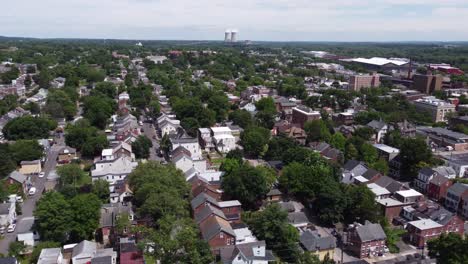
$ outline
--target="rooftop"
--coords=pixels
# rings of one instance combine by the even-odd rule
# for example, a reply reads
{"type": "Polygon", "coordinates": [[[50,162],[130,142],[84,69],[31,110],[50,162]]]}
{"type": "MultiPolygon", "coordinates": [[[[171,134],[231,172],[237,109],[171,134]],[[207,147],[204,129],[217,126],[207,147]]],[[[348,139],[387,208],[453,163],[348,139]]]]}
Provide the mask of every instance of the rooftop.
{"type": "Polygon", "coordinates": [[[410,190],[397,191],[396,194],[398,194],[403,197],[411,197],[418,196],[422,196],[424,195],[418,192],[413,189],[408,189],[410,190]]]}
{"type": "Polygon", "coordinates": [[[421,219],[423,220],[418,220],[407,223],[421,230],[431,229],[435,228],[442,227],[440,224],[430,219],[421,219]]]}
{"type": "Polygon", "coordinates": [[[398,153],[400,152],[399,149],[395,148],[392,147],[384,144],[374,144],[373,146],[378,149],[384,152],[389,153],[398,153]]]}

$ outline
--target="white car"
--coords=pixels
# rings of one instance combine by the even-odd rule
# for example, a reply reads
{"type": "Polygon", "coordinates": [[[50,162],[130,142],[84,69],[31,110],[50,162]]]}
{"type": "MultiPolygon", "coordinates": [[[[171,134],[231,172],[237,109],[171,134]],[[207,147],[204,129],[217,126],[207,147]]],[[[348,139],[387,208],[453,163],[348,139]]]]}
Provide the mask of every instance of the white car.
{"type": "Polygon", "coordinates": [[[5,226],[1,226],[0,229],[0,234],[4,234],[6,230],[6,227],[5,226]]]}
{"type": "Polygon", "coordinates": [[[9,233],[10,233],[14,232],[16,228],[16,224],[12,224],[8,226],[7,231],[9,233]]]}
{"type": "Polygon", "coordinates": [[[35,195],[36,192],[36,188],[35,187],[31,187],[29,190],[29,192],[28,192],[30,196],[31,196],[35,195]]]}
{"type": "Polygon", "coordinates": [[[38,178],[41,178],[45,176],[45,172],[40,172],[38,176],[40,177],[38,178]]]}

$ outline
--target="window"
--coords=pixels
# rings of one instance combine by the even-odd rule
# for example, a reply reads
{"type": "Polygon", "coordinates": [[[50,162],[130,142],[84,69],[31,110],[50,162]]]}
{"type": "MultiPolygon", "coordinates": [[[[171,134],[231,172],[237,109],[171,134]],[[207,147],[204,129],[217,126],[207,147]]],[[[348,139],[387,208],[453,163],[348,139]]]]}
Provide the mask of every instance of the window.
{"type": "Polygon", "coordinates": [[[224,238],[224,236],[223,232],[220,232],[220,238],[224,238]]]}

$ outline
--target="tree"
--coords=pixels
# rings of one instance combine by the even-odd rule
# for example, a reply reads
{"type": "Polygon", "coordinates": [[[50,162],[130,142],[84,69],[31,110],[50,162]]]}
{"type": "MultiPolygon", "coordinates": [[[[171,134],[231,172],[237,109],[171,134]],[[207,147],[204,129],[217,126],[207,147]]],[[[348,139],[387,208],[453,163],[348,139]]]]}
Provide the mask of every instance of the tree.
{"type": "Polygon", "coordinates": [[[219,122],[224,121],[225,118],[230,105],[227,96],[223,93],[219,94],[217,94],[210,97],[208,101],[208,108],[216,112],[216,120],[219,122]]]}
{"type": "Polygon", "coordinates": [[[360,159],[369,164],[373,163],[373,162],[377,161],[378,157],[378,153],[375,147],[368,143],[363,143],[365,144],[362,144],[359,150],[360,154],[360,159]]]}
{"type": "Polygon", "coordinates": [[[82,185],[85,180],[87,176],[83,170],[82,170],[78,164],[66,164],[68,165],[64,165],[57,168],[57,173],[59,177],[59,182],[61,187],[71,186],[75,188],[82,185]]]}
{"type": "Polygon", "coordinates": [[[116,217],[115,225],[115,229],[118,234],[124,234],[126,230],[128,230],[130,229],[132,224],[129,217],[131,216],[127,213],[125,212],[120,214],[116,217]]]}
{"type": "Polygon", "coordinates": [[[148,115],[153,119],[158,117],[160,113],[160,105],[158,101],[156,100],[154,100],[150,102],[148,106],[148,111],[149,109],[148,115]]]}
{"type": "Polygon", "coordinates": [[[443,234],[436,239],[430,240],[427,243],[429,251],[430,256],[437,259],[437,263],[446,264],[465,263],[468,258],[468,252],[467,250],[468,246],[468,242],[467,238],[463,239],[460,235],[452,233],[447,234],[443,234]]]}
{"type": "Polygon", "coordinates": [[[307,135],[307,139],[309,142],[320,141],[324,141],[329,142],[331,137],[330,131],[329,130],[326,124],[323,120],[312,120],[314,121],[309,121],[304,124],[304,129],[307,135]]]}
{"type": "Polygon", "coordinates": [[[246,154],[251,156],[256,157],[260,156],[266,153],[268,145],[267,146],[270,136],[270,132],[268,129],[261,127],[249,127],[243,131],[240,136],[242,145],[246,154]]]}
{"type": "Polygon", "coordinates": [[[50,88],[50,82],[51,82],[53,78],[50,72],[47,68],[42,68],[39,74],[34,76],[36,77],[37,75],[37,80],[35,79],[36,84],[37,82],[40,88],[46,88],[46,89],[50,88]]]}
{"type": "Polygon", "coordinates": [[[9,70],[5,72],[0,74],[0,79],[1,79],[3,84],[11,84],[13,80],[17,79],[19,76],[20,72],[18,68],[14,66],[9,68],[9,70]]]}
{"type": "Polygon", "coordinates": [[[16,162],[18,164],[22,161],[28,161],[37,160],[42,158],[44,154],[43,151],[43,147],[35,140],[19,140],[9,146],[9,149],[12,160],[16,162]]]}
{"type": "Polygon", "coordinates": [[[84,117],[88,119],[91,124],[99,128],[104,129],[109,119],[114,112],[115,104],[114,100],[102,95],[100,96],[91,96],[85,97],[83,107],[84,113],[84,117]]]}
{"type": "Polygon", "coordinates": [[[330,145],[331,145],[336,148],[342,151],[346,150],[345,149],[346,141],[346,139],[342,133],[338,132],[334,134],[333,134],[330,140],[330,145]]]}
{"type": "Polygon", "coordinates": [[[195,137],[197,136],[198,130],[200,127],[200,125],[197,119],[192,117],[187,117],[189,118],[183,118],[185,119],[181,120],[181,126],[184,128],[188,135],[195,137]]]}
{"type": "Polygon", "coordinates": [[[172,144],[168,135],[169,134],[165,134],[162,138],[160,144],[160,148],[167,156],[172,148],[172,144]]]}
{"type": "Polygon", "coordinates": [[[258,111],[256,115],[257,120],[260,126],[270,129],[272,128],[274,124],[274,120],[276,113],[276,109],[275,104],[273,98],[269,97],[267,97],[260,99],[256,104],[257,111],[258,111]]]}
{"type": "Polygon", "coordinates": [[[99,93],[112,99],[114,99],[117,95],[117,89],[114,83],[110,82],[99,82],[98,84],[97,82],[93,91],[93,95],[95,93],[99,93]]]}
{"type": "Polygon", "coordinates": [[[241,166],[232,170],[227,172],[223,177],[222,188],[224,191],[223,195],[227,200],[236,199],[240,201],[245,208],[255,208],[258,206],[257,202],[263,198],[268,192],[276,179],[274,172],[266,168],[260,167],[253,167],[247,164],[242,164],[241,166]]]}
{"type": "Polygon", "coordinates": [[[40,112],[40,108],[39,104],[38,104],[34,102],[28,102],[28,103],[24,105],[24,109],[29,111],[34,115],[39,114],[40,112]]]}
{"type": "Polygon", "coordinates": [[[20,258],[21,255],[23,255],[26,249],[26,246],[23,241],[15,241],[10,243],[9,248],[8,255],[13,257],[20,258]]]}
{"type": "Polygon", "coordinates": [[[339,184],[335,181],[329,180],[327,183],[322,185],[320,191],[317,196],[317,198],[314,202],[314,207],[316,207],[317,212],[319,216],[319,219],[323,224],[330,225],[343,221],[344,217],[344,211],[346,207],[346,199],[341,189],[339,184]]]}
{"type": "Polygon", "coordinates": [[[344,211],[344,218],[345,222],[350,224],[359,219],[359,222],[363,223],[367,220],[375,223],[379,220],[380,216],[380,211],[378,205],[375,201],[375,195],[367,186],[363,185],[344,185],[344,194],[347,200],[347,205],[344,211]]]}
{"type": "Polygon", "coordinates": [[[7,123],[4,127],[2,131],[6,138],[10,140],[29,139],[37,139],[48,138],[49,132],[57,127],[57,122],[41,117],[24,116],[13,119],[7,123]]]}
{"type": "MultiPolygon", "coordinates": [[[[72,213],[69,204],[62,194],[53,191],[45,193],[37,203],[37,206],[34,212],[34,216],[36,217],[36,228],[43,240],[52,241],[63,243],[68,240],[70,233],[72,213]]],[[[83,206],[87,209],[87,204],[83,206]]]]}
{"type": "Polygon", "coordinates": [[[140,134],[134,142],[132,142],[132,149],[133,153],[135,153],[136,158],[141,159],[147,159],[150,155],[150,148],[153,146],[152,141],[145,136],[140,134]]]}
{"type": "Polygon", "coordinates": [[[388,174],[389,168],[387,161],[381,158],[371,164],[369,164],[370,166],[371,167],[380,172],[384,175],[388,174]]]}
{"type": "Polygon", "coordinates": [[[188,205],[186,198],[188,194],[188,186],[186,182],[185,177],[181,171],[172,166],[164,166],[156,162],[150,161],[144,164],[140,164],[128,177],[130,186],[133,191],[135,204],[138,208],[137,212],[144,216],[152,216],[156,221],[168,213],[177,217],[183,217],[189,215],[186,209],[188,205]]]}
{"type": "Polygon", "coordinates": [[[69,223],[70,227],[70,241],[79,242],[85,239],[91,239],[95,231],[99,225],[101,202],[97,196],[91,193],[89,194],[80,194],[72,198],[69,202],[70,215],[72,216],[69,223]]]}
{"type": "Polygon", "coordinates": [[[265,240],[268,247],[272,249],[281,260],[286,262],[295,263],[300,253],[298,246],[299,236],[298,230],[288,223],[287,212],[283,210],[276,203],[268,206],[263,210],[254,212],[246,216],[244,219],[251,229],[256,237],[260,240],[265,240]]]}
{"type": "Polygon", "coordinates": [[[253,125],[253,121],[252,116],[248,111],[241,109],[243,110],[236,110],[230,113],[229,115],[229,119],[235,124],[239,126],[244,129],[252,125],[253,125]]]}
{"type": "Polygon", "coordinates": [[[101,179],[99,179],[92,182],[92,193],[94,193],[103,203],[107,203],[109,200],[110,191],[109,188],[109,183],[107,180],[101,179]]]}
{"type": "Polygon", "coordinates": [[[13,158],[8,144],[1,144],[0,142],[0,157],[2,157],[0,160],[0,178],[4,178],[10,174],[16,167],[17,163],[16,162],[13,158]]]}
{"type": "Polygon", "coordinates": [[[417,174],[420,168],[418,166],[419,163],[424,162],[430,164],[432,158],[432,154],[431,150],[427,146],[425,140],[421,138],[405,138],[402,142],[400,149],[400,156],[402,167],[402,176],[408,179],[412,179],[417,176],[417,174]]]}
{"type": "Polygon", "coordinates": [[[199,238],[199,231],[190,218],[177,219],[172,216],[168,215],[158,221],[159,230],[154,230],[146,228],[143,232],[149,245],[151,245],[147,253],[151,255],[162,264],[181,263],[195,263],[206,264],[213,263],[213,257],[207,243],[199,238]]]}
{"type": "Polygon", "coordinates": [[[81,119],[73,125],[68,125],[66,129],[65,141],[67,145],[76,148],[81,152],[82,156],[91,158],[95,156],[100,154],[102,150],[108,146],[108,142],[106,136],[100,133],[97,128],[90,125],[89,121],[85,119],[81,119]]]}
{"type": "Polygon", "coordinates": [[[357,159],[359,155],[358,151],[354,145],[355,144],[349,143],[347,145],[346,143],[345,154],[345,158],[346,160],[350,160],[357,159]]]}
{"type": "Polygon", "coordinates": [[[68,95],[65,91],[61,90],[57,90],[51,89],[48,94],[46,103],[45,108],[45,112],[51,116],[55,118],[65,118],[68,120],[72,120],[77,111],[76,103],[70,99],[68,95]]]}

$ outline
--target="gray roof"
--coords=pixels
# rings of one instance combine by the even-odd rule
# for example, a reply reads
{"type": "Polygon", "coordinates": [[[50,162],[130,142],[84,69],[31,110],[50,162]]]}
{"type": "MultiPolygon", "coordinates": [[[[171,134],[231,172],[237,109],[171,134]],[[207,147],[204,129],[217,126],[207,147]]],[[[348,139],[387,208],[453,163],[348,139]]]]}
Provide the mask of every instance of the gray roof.
{"type": "Polygon", "coordinates": [[[451,176],[456,175],[456,174],[455,170],[451,167],[447,166],[440,166],[432,169],[440,175],[445,176],[451,176]]]}
{"type": "Polygon", "coordinates": [[[369,180],[370,180],[375,176],[379,174],[381,174],[381,173],[374,169],[371,168],[369,169],[363,174],[361,175],[365,178],[369,180]]]}
{"type": "Polygon", "coordinates": [[[373,224],[368,222],[365,225],[356,227],[356,231],[359,237],[362,242],[380,240],[385,240],[386,236],[380,224],[373,224]]]}
{"type": "Polygon", "coordinates": [[[282,209],[288,212],[293,212],[295,211],[295,207],[293,203],[291,202],[280,202],[282,203],[278,203],[278,204],[281,208],[282,209]]]}
{"type": "Polygon", "coordinates": [[[120,203],[116,203],[114,204],[105,204],[101,206],[100,214],[100,227],[106,227],[113,226],[115,223],[115,218],[121,214],[125,213],[132,214],[132,206],[130,203],[126,205],[124,205],[120,203]]]}
{"type": "Polygon", "coordinates": [[[87,254],[92,255],[95,253],[97,246],[98,245],[94,242],[86,240],[83,240],[83,241],[79,243],[73,248],[72,257],[75,257],[81,254],[87,254]]]}
{"type": "Polygon", "coordinates": [[[461,196],[464,192],[468,191],[468,184],[456,183],[447,190],[451,193],[457,196],[461,196]]]}
{"type": "Polygon", "coordinates": [[[290,224],[296,224],[309,223],[309,219],[307,217],[304,212],[294,212],[288,214],[288,220],[290,224]]]}
{"type": "Polygon", "coordinates": [[[360,176],[364,174],[368,169],[368,167],[363,162],[355,160],[350,160],[343,166],[344,170],[354,174],[354,176],[360,176]]]}
{"type": "Polygon", "coordinates": [[[18,263],[16,258],[14,257],[3,257],[1,258],[0,259],[0,264],[14,264],[18,263]]]}
{"type": "Polygon", "coordinates": [[[420,169],[419,173],[425,175],[430,176],[434,174],[434,170],[429,167],[425,167],[421,169],[420,169]]]}
{"type": "Polygon", "coordinates": [[[192,209],[194,209],[200,206],[202,204],[206,202],[204,201],[208,201],[211,203],[216,205],[217,204],[217,200],[203,192],[192,199],[191,203],[192,209]]]}
{"type": "Polygon", "coordinates": [[[110,264],[114,263],[112,261],[112,256],[101,256],[103,257],[98,257],[94,258],[91,260],[91,264],[110,264]]]}
{"type": "Polygon", "coordinates": [[[1,203],[0,206],[0,215],[5,215],[9,214],[9,210],[11,205],[10,203],[1,203]]]}
{"type": "Polygon", "coordinates": [[[200,230],[203,238],[204,240],[208,241],[216,235],[220,233],[220,232],[224,232],[231,235],[232,237],[236,237],[235,233],[230,224],[225,220],[219,217],[215,216],[215,217],[208,218],[206,221],[199,225],[200,230]]]}
{"type": "Polygon", "coordinates": [[[195,222],[198,224],[204,220],[211,215],[216,215],[222,218],[227,219],[224,213],[220,210],[210,205],[207,205],[200,211],[194,215],[195,222]]]}
{"type": "Polygon", "coordinates": [[[256,242],[246,243],[242,244],[234,245],[227,246],[220,249],[220,253],[221,263],[226,264],[231,264],[234,259],[239,253],[243,255],[247,260],[252,261],[256,260],[265,261],[274,261],[275,257],[270,250],[265,250],[265,256],[254,256],[254,248],[260,247],[264,247],[266,246],[264,241],[258,241],[256,242]]]}
{"type": "Polygon", "coordinates": [[[395,180],[387,176],[383,176],[381,177],[375,181],[375,185],[376,184],[384,188],[385,188],[392,193],[394,193],[401,190],[405,190],[409,189],[409,187],[407,183],[403,183],[395,180]]]}
{"type": "Polygon", "coordinates": [[[336,246],[335,238],[332,236],[328,236],[322,237],[317,233],[310,230],[308,230],[300,235],[300,242],[302,245],[307,251],[326,250],[335,248],[336,246]]]}
{"type": "Polygon", "coordinates": [[[10,173],[9,178],[10,178],[16,181],[17,182],[22,183],[26,182],[27,178],[25,175],[15,170],[10,173]]]}
{"type": "Polygon", "coordinates": [[[384,126],[388,125],[384,122],[375,120],[373,120],[367,124],[367,126],[373,128],[375,130],[381,130],[384,126]]]}
{"type": "Polygon", "coordinates": [[[271,189],[267,194],[267,196],[282,195],[282,193],[279,189],[275,188],[271,189]]]}

